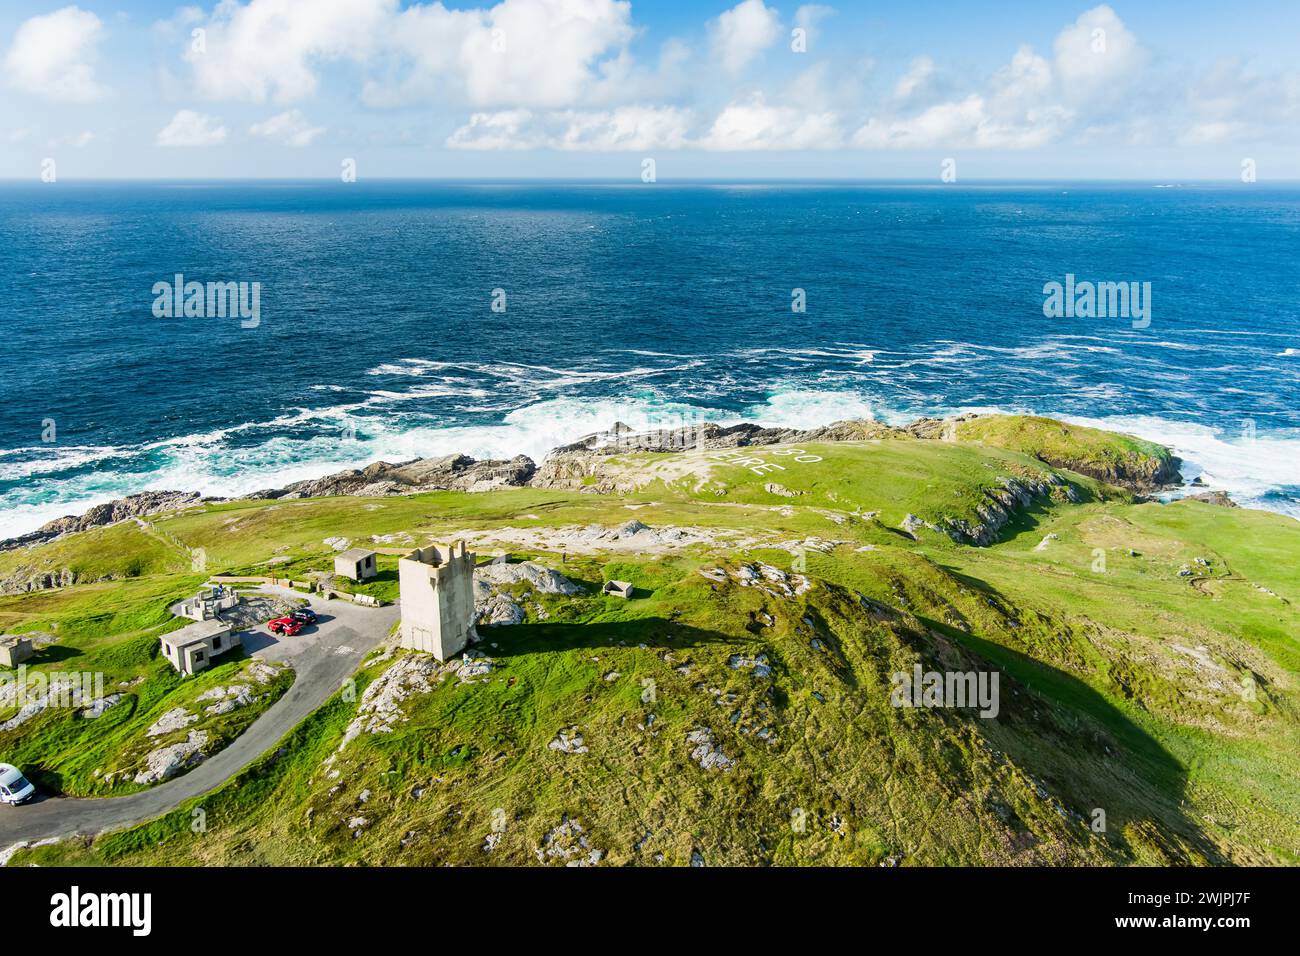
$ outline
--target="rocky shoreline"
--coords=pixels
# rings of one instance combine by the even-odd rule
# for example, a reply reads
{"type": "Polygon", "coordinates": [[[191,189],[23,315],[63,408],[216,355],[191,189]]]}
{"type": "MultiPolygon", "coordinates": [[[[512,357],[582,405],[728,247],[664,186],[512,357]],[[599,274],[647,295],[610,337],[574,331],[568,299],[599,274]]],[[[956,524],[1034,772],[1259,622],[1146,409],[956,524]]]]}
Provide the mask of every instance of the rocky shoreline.
{"type": "MultiPolygon", "coordinates": [[[[679,428],[637,432],[623,423],[552,450],[539,465],[523,454],[507,460],[479,460],[460,454],[395,463],[380,462],[231,499],[203,497],[196,492],[148,491],[93,507],[80,516],[60,517],[27,534],[0,542],[0,551],[43,544],[65,535],[157,514],[224,500],[281,500],[334,496],[379,497],[452,490],[474,493],[517,487],[561,489],[603,494],[632,490],[626,479],[608,465],[618,456],[641,452],[667,453],[792,443],[858,441],[881,439],[945,440],[957,424],[979,417],[970,415],[947,419],[924,418],[900,428],[869,420],[847,420],[812,429],[777,428],[748,423],[725,426],[712,423],[679,428]]],[[[1179,483],[1178,459],[1143,460],[1122,464],[1043,459],[1045,464],[1075,471],[1145,495],[1179,483]]],[[[990,502],[991,512],[1011,512],[1027,498],[1047,496],[1049,488],[1007,487],[1005,500],[990,502]]],[[[973,543],[985,543],[988,534],[980,529],[953,528],[973,543]]],[[[33,589],[70,584],[74,581],[32,582],[33,589]]],[[[988,514],[989,524],[1004,524],[1008,514],[988,514]]]]}

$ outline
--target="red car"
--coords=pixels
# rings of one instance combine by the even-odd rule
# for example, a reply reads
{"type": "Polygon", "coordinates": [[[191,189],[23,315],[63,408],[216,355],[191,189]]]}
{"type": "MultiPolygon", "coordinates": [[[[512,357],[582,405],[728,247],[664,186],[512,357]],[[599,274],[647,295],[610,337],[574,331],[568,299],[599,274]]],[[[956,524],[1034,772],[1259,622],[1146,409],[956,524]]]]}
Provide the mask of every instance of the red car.
{"type": "Polygon", "coordinates": [[[282,634],[286,636],[294,636],[302,629],[303,622],[291,616],[286,616],[268,621],[268,628],[272,634],[282,634]]]}

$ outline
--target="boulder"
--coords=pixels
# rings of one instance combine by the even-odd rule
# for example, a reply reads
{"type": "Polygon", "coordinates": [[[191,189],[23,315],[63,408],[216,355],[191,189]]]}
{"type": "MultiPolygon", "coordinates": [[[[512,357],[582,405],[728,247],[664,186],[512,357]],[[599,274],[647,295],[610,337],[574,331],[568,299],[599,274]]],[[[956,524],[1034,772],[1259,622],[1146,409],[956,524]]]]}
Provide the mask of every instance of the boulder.
{"type": "Polygon", "coordinates": [[[172,745],[163,747],[148,754],[145,759],[146,768],[135,775],[134,782],[138,784],[152,784],[167,780],[202,761],[204,757],[203,749],[208,742],[208,735],[206,731],[198,730],[189,732],[187,739],[172,745]]]}
{"type": "Polygon", "coordinates": [[[1231,498],[1227,492],[1223,491],[1208,491],[1188,496],[1189,500],[1197,501],[1216,506],[1230,508],[1235,508],[1240,507],[1231,498]]]}

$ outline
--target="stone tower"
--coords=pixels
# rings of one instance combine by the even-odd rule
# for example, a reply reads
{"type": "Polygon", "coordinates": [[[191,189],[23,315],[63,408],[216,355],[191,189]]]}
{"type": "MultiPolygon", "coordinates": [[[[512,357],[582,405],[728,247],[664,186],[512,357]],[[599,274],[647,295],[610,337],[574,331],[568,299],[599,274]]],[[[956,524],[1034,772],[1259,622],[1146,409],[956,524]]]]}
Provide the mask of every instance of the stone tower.
{"type": "Polygon", "coordinates": [[[464,649],[474,634],[475,615],[473,577],[476,555],[468,552],[463,542],[457,542],[443,550],[436,546],[415,549],[398,561],[401,610],[401,647],[427,652],[444,661],[464,649]]]}

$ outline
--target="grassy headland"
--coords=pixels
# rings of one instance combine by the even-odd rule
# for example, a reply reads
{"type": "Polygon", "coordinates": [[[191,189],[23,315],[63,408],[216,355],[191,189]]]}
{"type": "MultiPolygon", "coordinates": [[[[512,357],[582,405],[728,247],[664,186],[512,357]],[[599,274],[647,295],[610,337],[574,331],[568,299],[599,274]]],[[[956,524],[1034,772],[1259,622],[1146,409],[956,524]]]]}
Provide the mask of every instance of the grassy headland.
{"type": "MultiPolygon", "coordinates": [[[[45,652],[124,661],[121,674],[166,682],[154,649],[167,602],[197,583],[178,555],[158,551],[160,539],[204,550],[210,570],[246,571],[277,557],[296,574],[329,569],[335,538],[384,546],[468,537],[478,549],[547,564],[586,589],[575,597],[511,588],[527,618],[519,625],[479,628],[491,670],[474,675],[401,651],[376,654],[359,673],[360,695],[335,695],[277,750],[204,798],[208,831],[192,833],[188,805],[139,828],[20,853],[16,862],[141,864],[510,863],[690,864],[1297,863],[1300,845],[1300,714],[1297,709],[1300,524],[1281,516],[1190,501],[1165,504],[1134,498],[1132,476],[1158,477],[1170,466],[1168,452],[1132,438],[1011,416],[961,422],[947,440],[909,437],[620,457],[617,467],[647,479],[621,495],[529,488],[387,497],[226,502],[151,519],[159,538],[125,529],[107,552],[95,532],[69,536],[0,561],[93,569],[114,580],[0,599],[4,630],[47,629],[58,638],[45,652]],[[996,670],[1002,682],[996,718],[968,709],[894,707],[894,673],[996,670]],[[617,577],[638,587],[631,601],[599,596],[600,583],[617,577]],[[382,704],[387,731],[370,732],[382,704]]],[[[83,747],[111,746],[111,726],[85,727],[83,747]]],[[[33,743],[22,759],[43,766],[52,759],[33,743]]],[[[26,743],[0,739],[0,760],[26,743]]]]}

